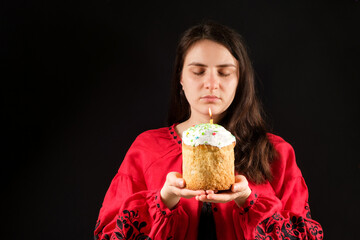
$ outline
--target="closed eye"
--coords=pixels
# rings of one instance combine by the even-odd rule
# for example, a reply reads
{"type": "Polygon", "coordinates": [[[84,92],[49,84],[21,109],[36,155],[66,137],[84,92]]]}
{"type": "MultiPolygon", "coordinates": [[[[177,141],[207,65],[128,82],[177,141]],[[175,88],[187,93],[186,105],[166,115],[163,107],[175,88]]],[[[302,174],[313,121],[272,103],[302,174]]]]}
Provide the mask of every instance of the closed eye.
{"type": "Polygon", "coordinates": [[[219,75],[225,77],[230,76],[230,73],[225,73],[219,72],[219,75]]]}
{"type": "Polygon", "coordinates": [[[192,73],[198,76],[205,74],[204,73],[204,71],[199,71],[201,72],[194,72],[192,73]]]}

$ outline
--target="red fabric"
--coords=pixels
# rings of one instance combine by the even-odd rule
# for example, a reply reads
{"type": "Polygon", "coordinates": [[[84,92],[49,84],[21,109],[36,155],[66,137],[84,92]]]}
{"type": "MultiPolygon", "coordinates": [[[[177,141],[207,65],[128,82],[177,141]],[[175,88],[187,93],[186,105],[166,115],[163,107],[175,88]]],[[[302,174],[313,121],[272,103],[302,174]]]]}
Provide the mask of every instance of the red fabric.
{"type": "MultiPolygon", "coordinates": [[[[173,210],[169,210],[160,199],[160,191],[165,181],[167,173],[173,171],[182,172],[182,161],[181,140],[174,130],[175,124],[173,126],[144,132],[138,136],[128,151],[117,174],[112,181],[102,205],[94,233],[96,239],[180,239],[193,240],[197,239],[197,230],[202,204],[194,199],[182,199],[173,210]]],[[[274,177],[273,181],[258,185],[249,182],[252,193],[243,206],[239,208],[234,201],[223,204],[212,204],[218,239],[323,239],[323,232],[320,224],[311,219],[308,203],[308,190],[300,171],[296,164],[294,151],[292,146],[276,135],[267,134],[278,153],[278,157],[273,162],[272,167],[274,177]]]]}

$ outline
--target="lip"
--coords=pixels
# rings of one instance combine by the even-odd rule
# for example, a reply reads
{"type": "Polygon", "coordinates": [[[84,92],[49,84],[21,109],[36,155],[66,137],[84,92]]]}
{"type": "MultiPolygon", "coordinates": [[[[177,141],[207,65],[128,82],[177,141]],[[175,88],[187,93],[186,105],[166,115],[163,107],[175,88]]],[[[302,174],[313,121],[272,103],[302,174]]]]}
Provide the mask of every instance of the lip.
{"type": "Polygon", "coordinates": [[[220,98],[214,95],[208,95],[201,97],[201,99],[209,102],[214,102],[220,100],[220,98]]]}

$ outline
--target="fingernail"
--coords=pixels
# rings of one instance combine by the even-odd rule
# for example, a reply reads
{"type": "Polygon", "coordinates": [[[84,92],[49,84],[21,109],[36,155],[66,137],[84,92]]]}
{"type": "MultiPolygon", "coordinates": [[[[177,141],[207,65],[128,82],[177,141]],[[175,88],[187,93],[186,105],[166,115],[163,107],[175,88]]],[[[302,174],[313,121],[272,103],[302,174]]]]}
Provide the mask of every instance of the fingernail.
{"type": "Polygon", "coordinates": [[[178,186],[182,187],[183,185],[183,181],[181,180],[178,181],[178,186]]]}

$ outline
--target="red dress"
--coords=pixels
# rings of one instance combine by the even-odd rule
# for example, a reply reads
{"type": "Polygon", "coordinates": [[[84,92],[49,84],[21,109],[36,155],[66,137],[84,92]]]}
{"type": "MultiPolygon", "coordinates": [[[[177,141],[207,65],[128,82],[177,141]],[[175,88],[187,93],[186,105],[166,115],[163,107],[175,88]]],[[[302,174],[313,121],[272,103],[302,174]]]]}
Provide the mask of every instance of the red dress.
{"type": "MultiPolygon", "coordinates": [[[[151,239],[156,240],[177,239],[196,240],[202,203],[194,199],[181,199],[174,209],[170,210],[163,204],[160,198],[160,191],[164,184],[167,173],[174,171],[182,173],[182,151],[181,140],[174,130],[174,126],[147,131],[139,135],[129,149],[118,172],[112,181],[103,202],[94,233],[96,239],[151,239]]],[[[278,153],[278,157],[272,162],[273,176],[273,181],[258,185],[248,182],[252,192],[250,196],[242,207],[238,207],[234,201],[226,203],[211,203],[216,229],[217,239],[323,239],[323,231],[319,223],[311,219],[308,201],[308,191],[300,170],[296,164],[294,151],[291,145],[278,136],[271,134],[267,134],[278,153]]]]}

